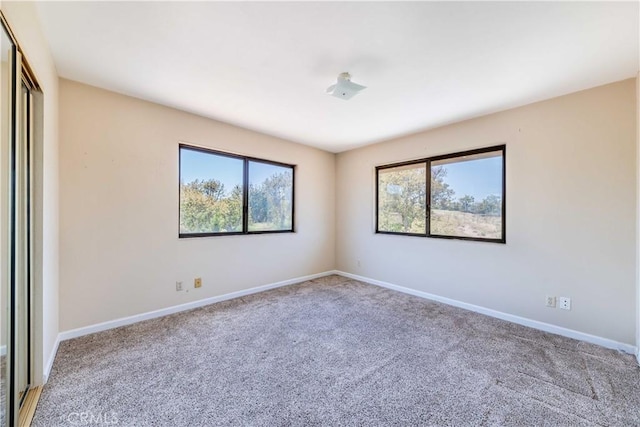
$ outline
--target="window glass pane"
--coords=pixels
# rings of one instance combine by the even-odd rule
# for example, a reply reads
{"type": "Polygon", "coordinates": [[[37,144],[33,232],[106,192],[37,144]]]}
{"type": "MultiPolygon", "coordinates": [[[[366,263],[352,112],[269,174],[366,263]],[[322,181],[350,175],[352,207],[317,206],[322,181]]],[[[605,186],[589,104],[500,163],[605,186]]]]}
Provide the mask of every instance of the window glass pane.
{"type": "Polygon", "coordinates": [[[408,165],[382,169],[378,169],[378,231],[422,234],[426,234],[426,163],[408,165]]]}
{"type": "Polygon", "coordinates": [[[503,151],[499,150],[485,153],[455,157],[431,162],[431,196],[430,235],[494,239],[502,239],[503,151]]]}
{"type": "Polygon", "coordinates": [[[293,210],[293,168],[253,161],[249,161],[249,204],[248,231],[269,231],[292,230],[293,210]]]}
{"type": "Polygon", "coordinates": [[[180,233],[215,233],[242,232],[243,176],[244,160],[185,148],[180,148],[180,233]]]}

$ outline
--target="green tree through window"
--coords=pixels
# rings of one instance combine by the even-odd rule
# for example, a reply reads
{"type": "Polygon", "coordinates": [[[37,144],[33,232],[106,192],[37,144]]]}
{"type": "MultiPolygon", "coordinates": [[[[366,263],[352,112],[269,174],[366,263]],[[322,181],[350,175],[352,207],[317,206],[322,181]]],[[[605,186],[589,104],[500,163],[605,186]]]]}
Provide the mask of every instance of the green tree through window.
{"type": "Polygon", "coordinates": [[[498,146],[423,159],[396,165],[381,166],[377,168],[377,232],[409,234],[433,237],[442,237],[501,242],[505,242],[504,205],[505,188],[504,183],[505,169],[504,160],[505,146],[498,146]],[[426,181],[427,171],[430,176],[429,182],[426,181]]]}
{"type": "Polygon", "coordinates": [[[379,171],[378,216],[378,224],[379,230],[402,233],[425,233],[426,203],[426,173],[425,164],[412,165],[390,168],[379,171]]]}
{"type": "Polygon", "coordinates": [[[294,166],[248,158],[188,146],[180,145],[180,220],[179,231],[181,237],[190,237],[236,233],[293,231],[293,196],[294,166]],[[245,192],[247,196],[247,205],[245,209],[245,192]],[[246,219],[242,212],[248,212],[246,219]]]}
{"type": "Polygon", "coordinates": [[[264,163],[249,161],[249,231],[280,230],[290,229],[292,225],[292,190],[293,182],[291,169],[264,163]]]}

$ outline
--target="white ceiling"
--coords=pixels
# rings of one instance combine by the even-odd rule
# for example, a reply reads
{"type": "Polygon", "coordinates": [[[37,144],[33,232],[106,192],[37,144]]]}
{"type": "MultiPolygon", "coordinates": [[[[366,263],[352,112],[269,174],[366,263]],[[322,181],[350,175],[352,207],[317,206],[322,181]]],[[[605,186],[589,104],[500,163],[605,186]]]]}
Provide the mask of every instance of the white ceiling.
{"type": "Polygon", "coordinates": [[[556,3],[548,2],[299,2],[39,2],[38,11],[60,76],[335,152],[348,149],[635,76],[639,69],[639,3],[583,2],[556,3]],[[342,71],[350,71],[353,81],[369,87],[348,102],[323,93],[342,71]]]}

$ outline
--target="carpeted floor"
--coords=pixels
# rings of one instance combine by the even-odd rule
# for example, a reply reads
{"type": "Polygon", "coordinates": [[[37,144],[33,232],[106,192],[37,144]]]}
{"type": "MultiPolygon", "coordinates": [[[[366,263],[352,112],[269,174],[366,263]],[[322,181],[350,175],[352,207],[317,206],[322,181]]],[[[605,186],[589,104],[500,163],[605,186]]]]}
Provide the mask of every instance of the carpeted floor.
{"type": "Polygon", "coordinates": [[[204,426],[415,425],[459,426],[476,425],[579,425],[640,426],[640,369],[632,356],[336,276],[331,276],[61,343],[48,384],[44,388],[32,425],[204,426]]]}

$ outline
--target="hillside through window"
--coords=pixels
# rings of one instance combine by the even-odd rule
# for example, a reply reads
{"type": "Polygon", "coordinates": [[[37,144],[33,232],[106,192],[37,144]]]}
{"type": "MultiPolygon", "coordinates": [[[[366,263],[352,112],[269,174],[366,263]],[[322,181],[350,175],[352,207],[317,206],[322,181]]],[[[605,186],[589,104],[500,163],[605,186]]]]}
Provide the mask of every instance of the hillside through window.
{"type": "Polygon", "coordinates": [[[401,234],[505,243],[505,145],[416,160],[408,162],[377,167],[377,200],[376,233],[401,234]]]}

